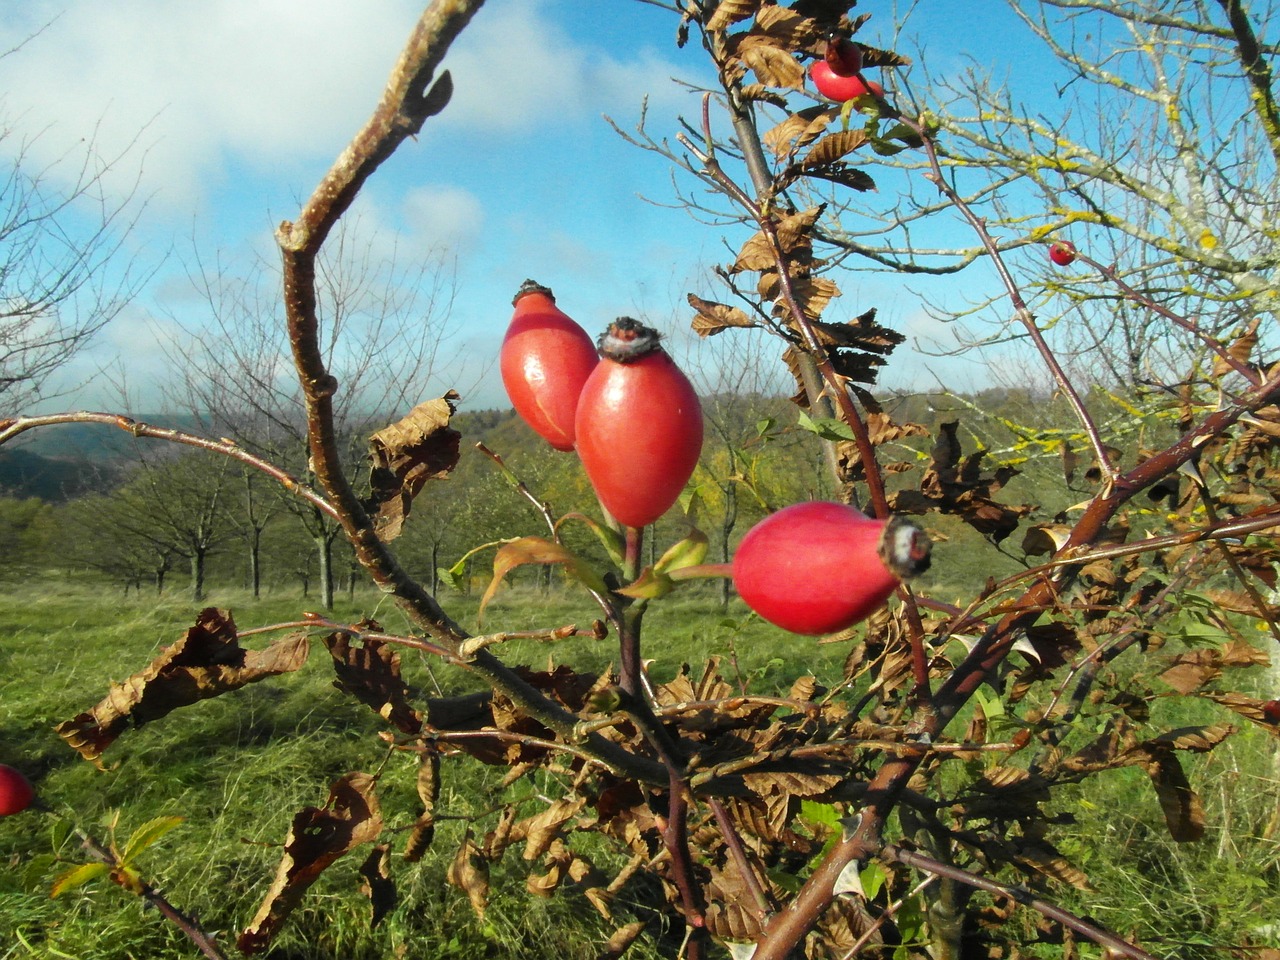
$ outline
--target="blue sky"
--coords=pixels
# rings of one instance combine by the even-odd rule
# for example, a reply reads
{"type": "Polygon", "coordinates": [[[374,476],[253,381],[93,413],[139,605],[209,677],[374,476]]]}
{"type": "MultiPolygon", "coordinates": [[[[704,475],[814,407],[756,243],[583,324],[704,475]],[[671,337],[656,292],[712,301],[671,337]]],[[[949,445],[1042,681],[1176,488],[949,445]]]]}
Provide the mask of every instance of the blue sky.
{"type": "MultiPolygon", "coordinates": [[[[257,255],[273,257],[271,228],[290,215],[369,113],[420,7],[409,0],[208,0],[197,5],[157,0],[0,0],[0,48],[8,49],[39,30],[21,49],[0,60],[0,113],[12,132],[0,142],[0,153],[25,145],[27,164],[49,165],[50,184],[74,170],[88,141],[102,156],[121,156],[105,186],[120,192],[135,183],[146,204],[129,242],[138,265],[156,273],[133,305],[65,372],[64,383],[89,385],[54,405],[101,406],[112,400],[93,370],[122,363],[145,406],[148,386],[163,377],[164,356],[156,344],[181,324],[199,323],[200,306],[182,279],[193,250],[234,264],[257,255]]],[[[504,404],[495,378],[478,374],[495,357],[514,289],[527,275],[555,288],[562,306],[593,332],[621,313],[639,314],[678,337],[688,318],[685,292],[715,293],[695,272],[725,257],[719,231],[642,199],[672,200],[670,173],[662,159],[625,144],[601,118],[607,113],[629,130],[646,95],[652,132],[670,136],[678,114],[695,115],[697,100],[670,78],[706,79],[706,65],[697,45],[677,50],[673,15],[635,0],[489,0],[446,59],[457,87],[453,103],[380,171],[357,206],[358,230],[384,244],[394,237],[401,256],[425,256],[445,248],[458,261],[455,343],[467,360],[464,368],[441,372],[433,387],[460,386],[475,408],[504,404]]],[[[934,70],[960,69],[966,54],[985,64],[1007,63],[1036,97],[1036,65],[1004,4],[984,3],[981,19],[965,0],[935,0],[913,15],[908,33],[922,43],[934,70]]],[[[916,300],[894,277],[843,278],[850,312],[877,304],[883,321],[917,335],[935,333],[916,300]]],[[[929,370],[962,371],[961,381],[982,376],[975,366],[957,368],[932,358],[904,356],[891,382],[933,384],[929,370]]],[[[863,2],[874,18],[860,36],[870,43],[892,43],[893,5],[863,2]]]]}

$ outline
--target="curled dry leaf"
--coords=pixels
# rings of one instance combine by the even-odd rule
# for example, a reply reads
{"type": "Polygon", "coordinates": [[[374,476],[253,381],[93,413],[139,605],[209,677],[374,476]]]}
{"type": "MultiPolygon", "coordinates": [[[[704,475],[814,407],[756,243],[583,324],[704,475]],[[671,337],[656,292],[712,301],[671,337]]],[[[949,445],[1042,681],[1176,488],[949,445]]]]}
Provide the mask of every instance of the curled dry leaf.
{"type": "MultiPolygon", "coordinates": [[[[324,642],[332,657],[336,676],[334,686],[370,707],[385,720],[404,733],[415,734],[422,729],[422,716],[410,703],[410,691],[401,677],[399,654],[393,646],[375,639],[353,642],[352,634],[337,632],[324,637],[324,642]]],[[[377,624],[364,622],[359,626],[377,630],[377,624]]]]}
{"type": "Polygon", "coordinates": [[[697,312],[692,322],[692,329],[701,336],[705,337],[714,335],[732,327],[753,327],[757,325],[743,310],[728,305],[703,299],[689,293],[688,302],[697,312]]]}
{"type": "Polygon", "coordinates": [[[487,906],[490,882],[488,861],[468,830],[446,874],[447,882],[464,892],[477,916],[482,920],[487,906]]]}
{"type": "Polygon", "coordinates": [[[387,542],[398,537],[409,514],[412,502],[428,480],[447,476],[458,463],[460,433],[448,426],[460,396],[450,390],[445,396],[420,404],[401,420],[382,429],[370,437],[370,497],[364,504],[374,518],[378,534],[387,542]]]}
{"type": "Polygon", "coordinates": [[[175,643],[163,649],[146,669],[111,687],[104,699],[91,709],[55,726],[58,735],[86,759],[97,763],[103,751],[113,743],[129,725],[138,726],[163,717],[175,710],[260,680],[299,669],[306,662],[310,648],[306,634],[291,634],[258,651],[241,648],[234,621],[229,612],[208,607],[199,614],[195,624],[175,643]]]}
{"type": "Polygon", "coordinates": [[[327,802],[323,808],[307,807],[295,814],[284,844],[284,851],[275,880],[253,920],[238,937],[237,946],[244,954],[255,954],[264,950],[292,911],[297,907],[306,891],[333,862],[360,844],[373,841],[381,831],[383,822],[374,788],[375,779],[367,774],[355,772],[344,775],[332,784],[327,802]]]}
{"type": "Polygon", "coordinates": [[[722,31],[736,23],[751,18],[762,5],[765,0],[722,0],[716,8],[715,12],[706,24],[707,31],[715,32],[722,31]]]}

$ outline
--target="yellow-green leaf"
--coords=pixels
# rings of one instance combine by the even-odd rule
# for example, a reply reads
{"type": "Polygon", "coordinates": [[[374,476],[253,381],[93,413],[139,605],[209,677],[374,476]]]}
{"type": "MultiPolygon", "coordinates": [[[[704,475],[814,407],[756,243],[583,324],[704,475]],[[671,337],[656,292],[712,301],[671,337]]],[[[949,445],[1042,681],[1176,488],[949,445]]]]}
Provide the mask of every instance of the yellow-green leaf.
{"type": "Polygon", "coordinates": [[[92,862],[77,866],[65,872],[55,879],[50,892],[50,897],[55,898],[66,892],[77,888],[107,875],[110,869],[107,864],[99,862],[92,862]]]}
{"type": "Polygon", "coordinates": [[[127,841],[120,859],[121,866],[131,863],[136,856],[183,822],[184,818],[176,816],[166,816],[153,819],[145,823],[136,829],[127,841]]]}
{"type": "Polygon", "coordinates": [[[708,538],[702,531],[694,529],[683,539],[668,549],[653,567],[656,573],[666,573],[702,563],[708,551],[708,538]]]}

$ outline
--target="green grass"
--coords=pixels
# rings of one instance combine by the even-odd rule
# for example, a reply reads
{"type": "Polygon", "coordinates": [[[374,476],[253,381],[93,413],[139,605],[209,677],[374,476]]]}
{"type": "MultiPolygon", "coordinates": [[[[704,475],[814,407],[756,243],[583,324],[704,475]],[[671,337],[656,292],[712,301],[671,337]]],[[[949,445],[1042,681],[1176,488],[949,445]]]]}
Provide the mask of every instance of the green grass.
{"type": "MultiPolygon", "coordinates": [[[[251,918],[271,882],[292,814],[302,806],[323,804],[330,781],[351,770],[373,771],[386,761],[380,792],[394,854],[404,845],[401,830],[418,814],[413,757],[388,754],[377,734],[386,727],[370,710],[334,689],[328,659],[318,646],[304,669],[185,709],[126,734],[103,754],[103,772],[82,760],[54,734],[53,725],[95,705],[109,686],[139,670],[194,621],[195,607],[182,595],[118,597],[71,584],[9,592],[0,601],[0,759],[29,773],[47,804],[103,840],[113,812],[120,811],[119,838],[155,816],[185,817],[140,863],[148,879],[228,942],[251,918]]],[[[536,956],[591,957],[612,929],[576,895],[530,900],[524,895],[525,876],[541,870],[512,851],[493,870],[493,902],[483,922],[477,920],[464,896],[444,882],[444,871],[461,838],[464,820],[443,820],[431,855],[418,865],[395,864],[401,904],[377,930],[368,931],[369,902],[357,892],[360,850],[329,868],[290,921],[269,956],[319,958],[536,956]]],[[[0,873],[0,929],[13,929],[14,939],[0,938],[0,959],[67,956],[88,960],[190,957],[195,949],[177,930],[118,888],[101,882],[50,901],[50,879],[67,866],[48,864],[53,818],[30,812],[0,822],[0,857],[12,867],[0,873]]],[[[837,669],[845,650],[791,637],[748,616],[739,604],[722,613],[708,594],[657,604],[645,620],[653,676],[658,682],[674,676],[681,664],[720,655],[726,676],[750,676],[765,689],[785,691],[802,672],[837,669]]],[[[541,594],[521,588],[503,591],[486,613],[485,629],[549,627],[595,620],[599,610],[572,593],[541,594]]],[[[494,806],[494,791],[506,770],[465,760],[446,763],[439,812],[450,817],[475,817],[494,806]]],[[[605,669],[615,660],[613,642],[576,638],[551,645],[523,642],[500,651],[506,661],[545,667],[549,658],[588,673],[605,669]]],[[[296,619],[309,603],[297,598],[213,594],[206,604],[231,609],[240,629],[296,619]]],[[[474,678],[410,650],[403,653],[405,678],[415,689],[451,693],[478,688],[474,678]]],[[[332,616],[343,623],[375,616],[389,632],[408,629],[401,613],[372,591],[340,598],[332,616]]],[[[451,609],[470,628],[476,628],[476,598],[450,597],[451,609]]],[[[59,851],[68,862],[78,858],[74,845],[59,851]]],[[[631,919],[623,906],[617,923],[631,919]]]]}
{"type": "MultiPolygon", "coordinates": [[[[462,758],[445,763],[438,812],[442,818],[432,852],[418,865],[401,862],[405,828],[418,814],[413,756],[389,753],[377,734],[386,727],[370,710],[334,689],[327,657],[318,645],[305,669],[189,708],[126,734],[104,754],[104,772],[83,761],[54,734],[52,725],[96,704],[109,684],[142,668],[194,620],[195,608],[184,596],[122,598],[70,584],[0,594],[0,760],[26,770],[51,808],[103,839],[117,810],[121,838],[154,816],[178,815],[185,821],[144,856],[140,864],[148,879],[229,944],[251,918],[272,880],[291,817],[301,806],[323,804],[330,781],[351,770],[383,771],[379,788],[400,902],[381,926],[369,931],[369,903],[358,891],[362,849],[337,862],[311,890],[268,955],[276,960],[406,957],[593,957],[612,929],[573,891],[546,900],[526,896],[525,878],[542,870],[513,849],[493,867],[491,906],[482,922],[443,876],[471,817],[479,834],[490,828],[503,769],[462,758]]],[[[1153,789],[1141,769],[1128,769],[1056,792],[1052,809],[1075,819],[1054,830],[1062,849],[1090,875],[1094,891],[1060,891],[1067,905],[1144,942],[1154,953],[1198,960],[1221,955],[1222,944],[1280,945],[1265,925],[1280,914],[1280,810],[1274,743],[1257,730],[1186,766],[1208,810],[1209,837],[1198,844],[1169,842],[1153,789]]],[[[63,868],[50,863],[53,818],[31,812],[0,823],[0,959],[73,957],[80,960],[173,959],[196,956],[194,948],[173,926],[116,887],[101,883],[50,901],[49,882],[63,868]]],[[[749,677],[756,692],[785,692],[802,673],[837,678],[848,646],[796,638],[751,618],[737,602],[722,612],[709,593],[691,589],[664,599],[645,615],[646,655],[659,682],[715,656],[726,679],[749,677]]],[[[520,587],[502,591],[486,613],[484,630],[588,624],[600,614],[587,598],[559,589],[546,595],[520,587]]],[[[615,660],[614,642],[576,638],[551,644],[514,642],[499,651],[508,663],[567,663],[584,672],[602,671],[615,660]]],[[[258,601],[230,592],[209,597],[208,604],[231,609],[241,629],[296,619],[312,602],[281,594],[258,601]]],[[[450,693],[479,689],[475,678],[410,650],[402,653],[405,678],[415,690],[450,693]]],[[[344,623],[375,616],[387,631],[407,630],[403,615],[371,590],[340,598],[332,617],[344,623]]],[[[1171,726],[1223,718],[1210,704],[1171,697],[1157,707],[1191,712],[1164,717],[1171,726]]],[[[450,612],[476,630],[476,597],[445,596],[450,612]]],[[[583,836],[580,847],[606,867],[614,855],[599,838],[583,836]]],[[[628,957],[673,956],[674,946],[643,939],[628,957]]],[[[555,792],[543,772],[515,790],[555,792]]],[[[1013,918],[1034,939],[1026,910],[1013,918]]],[[[67,861],[78,857],[73,844],[59,851],[67,861]]],[[[615,923],[633,918],[622,902],[615,923]]]]}

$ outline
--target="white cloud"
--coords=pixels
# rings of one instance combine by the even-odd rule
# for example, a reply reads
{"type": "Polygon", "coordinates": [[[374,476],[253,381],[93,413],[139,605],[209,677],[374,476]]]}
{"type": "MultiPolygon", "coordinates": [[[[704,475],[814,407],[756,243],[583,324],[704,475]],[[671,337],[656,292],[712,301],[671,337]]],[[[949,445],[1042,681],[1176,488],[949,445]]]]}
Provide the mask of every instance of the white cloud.
{"type": "Polygon", "coordinates": [[[466,189],[443,185],[429,185],[410,189],[398,202],[400,217],[410,238],[423,247],[447,247],[464,252],[475,243],[482,233],[485,222],[484,208],[479,198],[466,189]]]}
{"type": "MultiPolygon", "coordinates": [[[[253,0],[208,0],[199,4],[154,0],[66,0],[59,6],[38,0],[0,21],[0,50],[27,42],[0,62],[0,117],[17,130],[37,134],[29,158],[38,168],[66,155],[69,177],[87,145],[108,159],[129,152],[108,185],[125,190],[143,167],[142,191],[164,210],[200,211],[216,188],[233,186],[245,175],[291,173],[329,163],[371,111],[421,5],[415,0],[253,0]]],[[[606,30],[620,27],[607,19],[585,44],[549,17],[544,0],[493,0],[480,10],[445,59],[455,81],[455,98],[431,129],[487,133],[551,131],[610,112],[629,125],[646,93],[668,114],[676,97],[686,109],[690,100],[669,82],[676,69],[653,51],[613,43],[606,30]]],[[[23,137],[18,132],[0,140],[0,154],[13,155],[23,137]]]]}
{"type": "MultiPolygon", "coordinates": [[[[346,0],[259,0],[251,5],[235,0],[211,0],[197,5],[156,0],[120,0],[108,4],[74,0],[48,27],[0,63],[6,118],[27,130],[43,130],[31,149],[33,158],[45,164],[90,137],[98,153],[113,158],[137,141],[121,176],[144,166],[143,191],[163,204],[191,209],[205,194],[208,183],[222,180],[228,160],[237,159],[261,167],[298,159],[297,153],[324,150],[335,155],[353,128],[371,109],[417,8],[410,0],[363,5],[346,0]]],[[[55,12],[49,4],[31,4],[26,21],[10,20],[0,28],[0,43],[6,48],[20,42],[55,12]]],[[[17,142],[12,138],[0,147],[11,151],[17,142]]]]}

